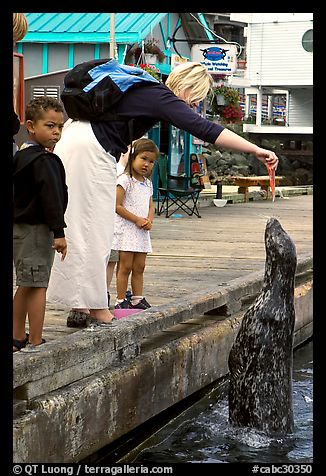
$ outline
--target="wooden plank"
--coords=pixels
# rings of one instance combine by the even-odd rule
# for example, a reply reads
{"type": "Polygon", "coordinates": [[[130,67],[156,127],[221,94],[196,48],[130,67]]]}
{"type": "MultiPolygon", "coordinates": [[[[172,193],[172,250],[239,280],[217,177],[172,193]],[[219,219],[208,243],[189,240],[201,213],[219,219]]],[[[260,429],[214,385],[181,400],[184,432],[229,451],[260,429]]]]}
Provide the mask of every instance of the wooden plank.
{"type": "MultiPolygon", "coordinates": [[[[249,201],[249,186],[260,186],[262,191],[263,189],[266,193],[267,200],[270,196],[270,180],[269,176],[263,176],[239,177],[233,176],[232,179],[234,184],[238,186],[238,194],[244,194],[245,203],[249,201]]],[[[275,186],[279,186],[280,180],[284,177],[280,176],[275,176],[275,186]]]]}
{"type": "MultiPolygon", "coordinates": [[[[267,175],[268,176],[263,176],[237,177],[235,176],[231,177],[235,185],[240,186],[254,186],[265,185],[269,184],[269,176],[267,175]]],[[[275,176],[275,183],[278,184],[283,177],[284,176],[275,176]]]]}

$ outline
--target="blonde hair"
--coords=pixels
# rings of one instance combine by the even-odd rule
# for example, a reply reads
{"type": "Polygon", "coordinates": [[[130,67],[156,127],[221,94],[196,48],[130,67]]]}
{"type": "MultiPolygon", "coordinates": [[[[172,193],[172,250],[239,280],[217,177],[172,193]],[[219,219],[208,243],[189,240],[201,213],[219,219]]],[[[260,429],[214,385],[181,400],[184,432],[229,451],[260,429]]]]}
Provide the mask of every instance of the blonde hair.
{"type": "Polygon", "coordinates": [[[197,103],[205,99],[213,85],[213,81],[212,77],[207,70],[201,63],[195,62],[188,62],[178,65],[169,75],[165,84],[177,97],[181,91],[189,89],[189,102],[197,103]]]}
{"type": "Polygon", "coordinates": [[[28,22],[26,17],[24,13],[13,13],[13,41],[16,42],[22,40],[26,34],[28,30],[28,22]]]}

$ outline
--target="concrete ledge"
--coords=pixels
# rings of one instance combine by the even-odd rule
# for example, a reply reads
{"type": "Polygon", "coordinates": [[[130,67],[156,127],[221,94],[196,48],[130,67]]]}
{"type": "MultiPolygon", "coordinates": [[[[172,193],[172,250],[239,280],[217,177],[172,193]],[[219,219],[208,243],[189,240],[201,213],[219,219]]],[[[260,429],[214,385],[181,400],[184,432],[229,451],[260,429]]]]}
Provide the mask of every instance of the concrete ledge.
{"type": "Polygon", "coordinates": [[[234,336],[233,320],[230,319],[204,329],[182,339],[172,341],[166,345],[144,354],[134,361],[106,370],[61,389],[41,398],[35,399],[29,406],[30,411],[14,423],[14,459],[18,462],[76,462],[116,439],[155,415],[226,373],[226,365],[227,353],[234,336]],[[47,442],[51,440],[51,449],[47,442]]]}
{"type": "Polygon", "coordinates": [[[294,345],[297,346],[304,342],[313,335],[313,285],[312,281],[308,281],[295,289],[295,315],[296,317],[295,326],[294,345]]]}
{"type": "MultiPolygon", "coordinates": [[[[14,420],[14,463],[70,463],[77,462],[115,440],[164,410],[200,389],[228,374],[228,355],[241,324],[243,312],[235,316],[226,318],[207,316],[203,326],[199,326],[199,319],[194,318],[171,327],[167,331],[157,332],[143,341],[141,355],[125,362],[113,364],[94,374],[25,403],[23,414],[14,420]]],[[[296,306],[296,316],[295,347],[312,335],[312,287],[307,282],[298,288],[295,296],[296,306]]]]}

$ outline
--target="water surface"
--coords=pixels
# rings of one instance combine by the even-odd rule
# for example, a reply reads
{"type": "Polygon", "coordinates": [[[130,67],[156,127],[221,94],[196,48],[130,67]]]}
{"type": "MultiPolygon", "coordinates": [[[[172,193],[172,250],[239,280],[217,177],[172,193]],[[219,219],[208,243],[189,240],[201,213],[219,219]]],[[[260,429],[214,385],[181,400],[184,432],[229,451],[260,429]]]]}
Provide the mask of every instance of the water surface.
{"type": "Polygon", "coordinates": [[[150,446],[141,450],[130,462],[139,463],[240,463],[263,462],[270,463],[311,463],[313,459],[313,448],[312,444],[313,430],[313,396],[312,392],[313,374],[313,363],[312,340],[304,346],[296,350],[294,354],[293,387],[294,433],[283,438],[272,438],[253,429],[236,429],[228,424],[228,403],[226,386],[215,389],[181,416],[176,418],[150,439],[150,446]]]}

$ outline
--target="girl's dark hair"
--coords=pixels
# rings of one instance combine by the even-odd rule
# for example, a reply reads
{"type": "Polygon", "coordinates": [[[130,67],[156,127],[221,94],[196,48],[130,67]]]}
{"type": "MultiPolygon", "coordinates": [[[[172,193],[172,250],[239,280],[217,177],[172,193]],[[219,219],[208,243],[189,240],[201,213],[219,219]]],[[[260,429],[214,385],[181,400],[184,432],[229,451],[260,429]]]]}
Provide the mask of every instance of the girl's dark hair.
{"type": "Polygon", "coordinates": [[[51,110],[55,110],[57,112],[64,112],[63,106],[61,104],[58,100],[52,97],[45,96],[41,96],[32,100],[27,104],[25,116],[27,120],[37,121],[37,120],[41,119],[45,111],[51,110]]]}
{"type": "Polygon", "coordinates": [[[139,154],[143,152],[153,152],[156,156],[157,159],[160,153],[160,152],[157,146],[152,140],[145,138],[140,138],[132,143],[128,159],[128,167],[127,167],[130,177],[132,177],[132,163],[135,157],[139,154]]]}

